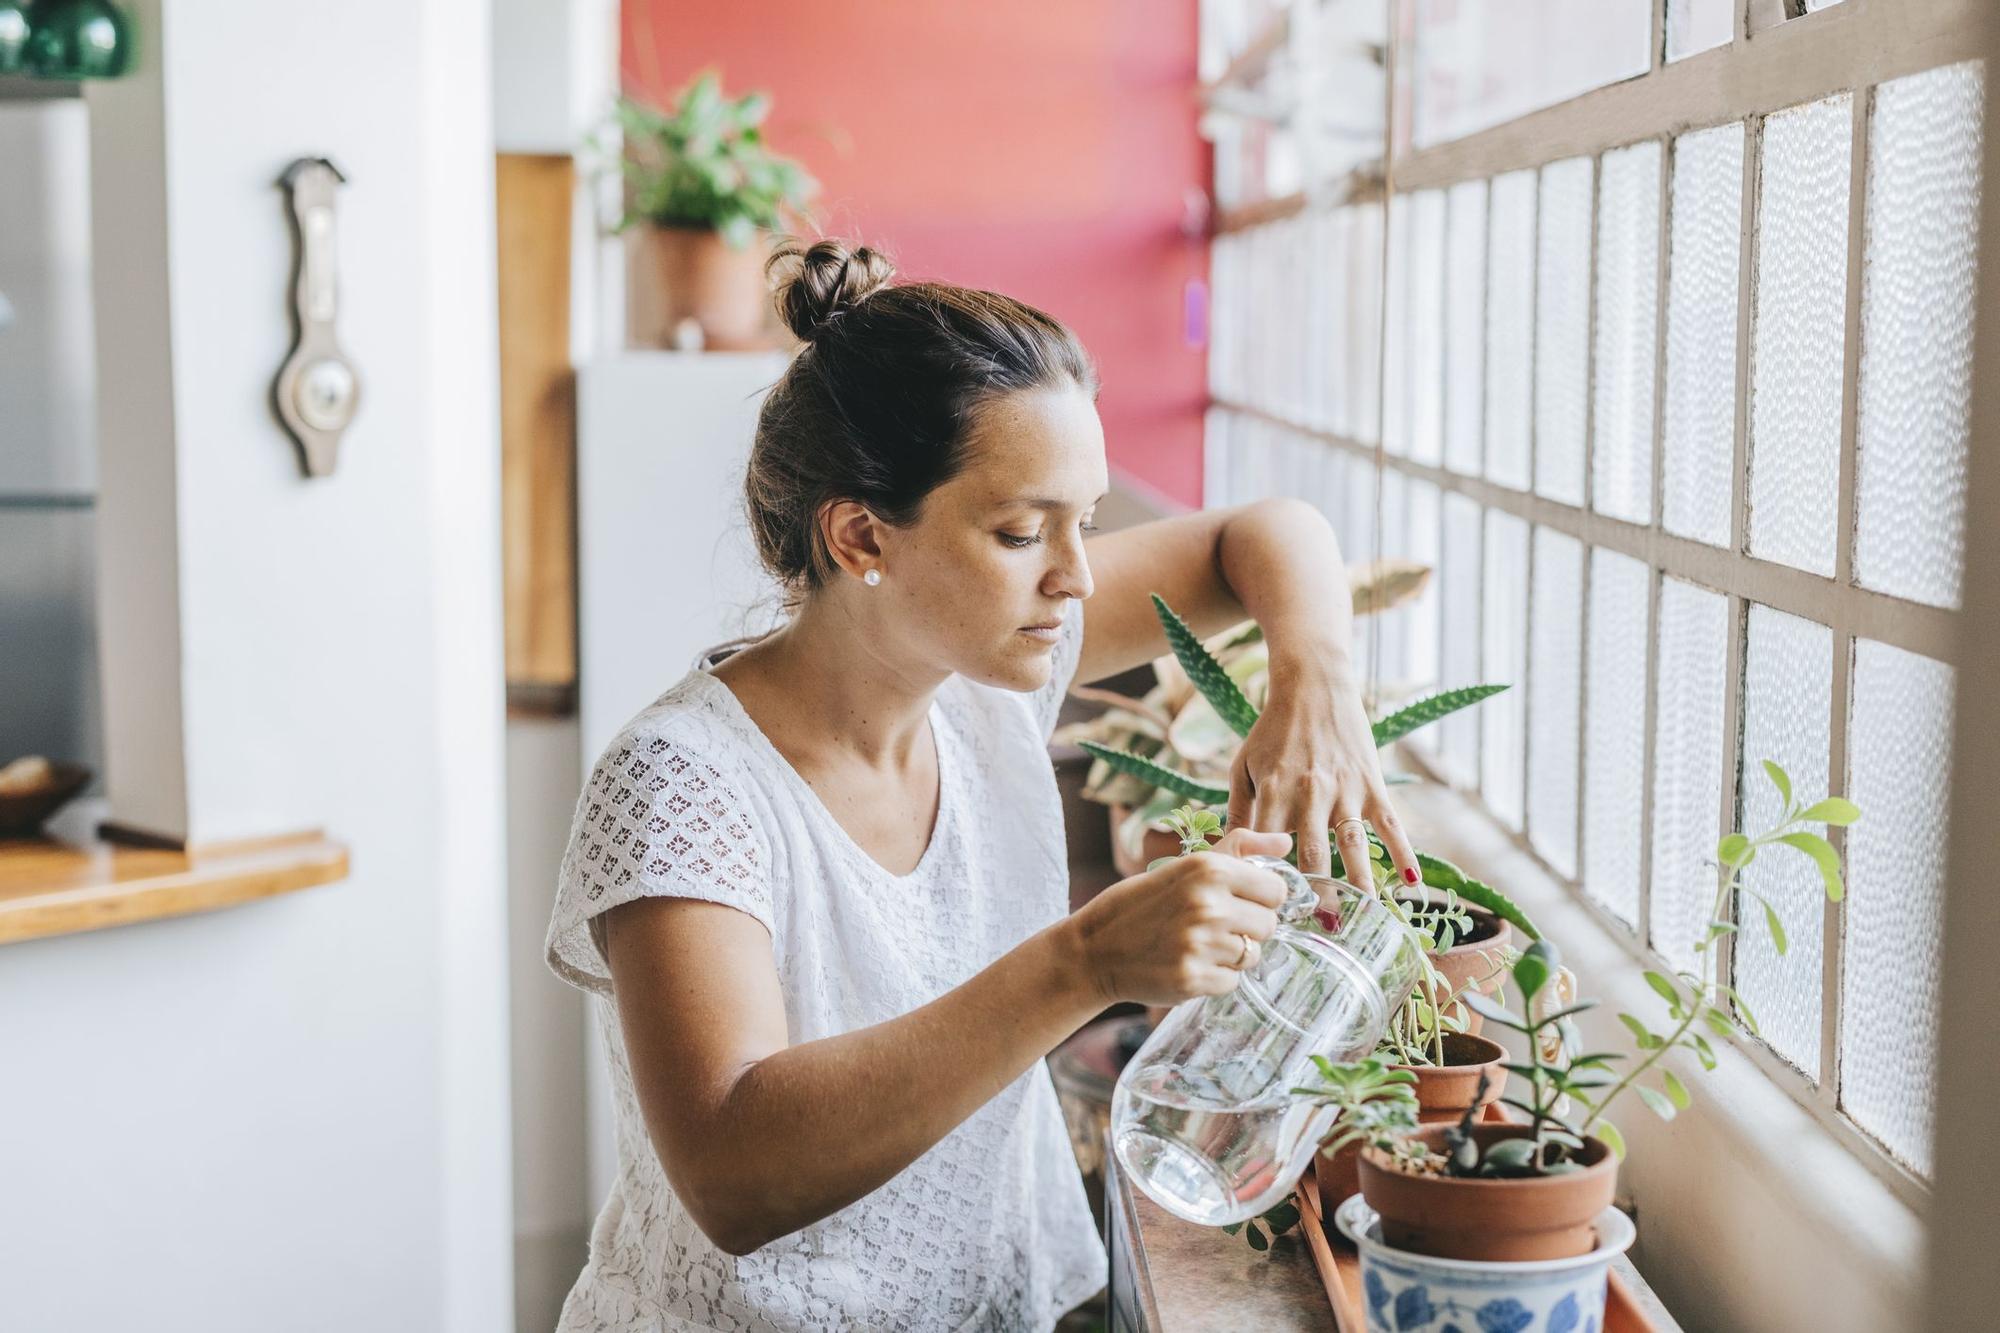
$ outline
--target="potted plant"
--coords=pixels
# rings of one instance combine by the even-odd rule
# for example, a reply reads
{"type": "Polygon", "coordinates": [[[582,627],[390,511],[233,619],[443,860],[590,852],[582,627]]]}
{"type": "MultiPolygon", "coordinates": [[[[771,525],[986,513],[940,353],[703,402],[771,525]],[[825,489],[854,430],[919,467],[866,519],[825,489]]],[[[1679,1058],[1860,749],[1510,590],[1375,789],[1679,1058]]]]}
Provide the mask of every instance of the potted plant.
{"type": "Polygon", "coordinates": [[[724,350],[762,346],[770,307],[764,266],[769,253],[768,235],[786,225],[786,212],[802,209],[818,186],[797,163],[769,152],[760,130],[771,104],[763,92],[725,98],[714,73],[704,73],[680,94],[668,112],[627,97],[619,100],[614,118],[623,135],[622,167],[627,183],[628,209],[618,229],[645,224],[643,259],[657,285],[658,319],[641,336],[664,345],[680,345],[687,320],[699,328],[702,347],[724,350]]]}
{"type": "MultiPolygon", "coordinates": [[[[1386,848],[1371,836],[1372,879],[1425,944],[1424,976],[1392,1017],[1373,1057],[1410,1078],[1418,1124],[1444,1124],[1482,1113],[1503,1091],[1507,1053],[1499,1043],[1478,1034],[1482,1016],[1469,1004],[1470,996],[1496,993],[1519,953],[1513,945],[1514,920],[1531,940],[1540,934],[1524,913],[1497,892],[1471,881],[1515,920],[1461,901],[1457,890],[1468,882],[1462,871],[1440,858],[1420,857],[1428,883],[1421,889],[1398,893],[1386,848]]],[[[1344,1135],[1324,1145],[1314,1165],[1323,1214],[1358,1189],[1359,1143],[1344,1135]]]]}
{"type": "MultiPolygon", "coordinates": [[[[1756,1031],[1754,1016],[1738,992],[1718,978],[1717,945],[1738,930],[1730,908],[1755,899],[1776,953],[1788,948],[1782,921],[1771,902],[1742,881],[1742,873],[1763,852],[1790,846],[1818,867],[1830,903],[1844,896],[1837,853],[1812,824],[1850,825],[1860,812],[1837,796],[1808,805],[1794,799],[1788,775],[1768,761],[1762,767],[1780,794],[1784,813],[1775,827],[1754,837],[1733,831],[1717,844],[1718,884],[1709,921],[1694,946],[1700,969],[1642,974],[1667,1007],[1663,1033],[1628,1012],[1617,1016],[1633,1037],[1637,1052],[1583,1051],[1574,1020],[1595,1002],[1546,1001],[1563,990],[1559,953],[1547,940],[1532,942],[1515,961],[1508,976],[1522,1003],[1517,1013],[1475,993],[1466,1003],[1523,1037],[1527,1058],[1501,1067],[1518,1078],[1517,1092],[1499,1099],[1522,1118],[1514,1124],[1484,1123],[1469,1109],[1456,1125],[1417,1126],[1376,1116],[1349,1127],[1361,1151],[1359,1196],[1339,1206],[1335,1222],[1361,1247],[1367,1300],[1377,1316],[1393,1305],[1397,1327],[1426,1327],[1431,1318],[1455,1314],[1516,1329],[1546,1315],[1549,1327],[1583,1328],[1602,1318],[1605,1267],[1632,1239],[1631,1223],[1610,1206],[1625,1141],[1605,1113],[1629,1090],[1665,1120],[1692,1103],[1686,1084],[1662,1061],[1670,1051],[1687,1050],[1708,1070],[1717,1063],[1707,1037],[1756,1031]]],[[[1323,1070],[1321,1084],[1299,1094],[1340,1104],[1347,1090],[1323,1070]]]]}

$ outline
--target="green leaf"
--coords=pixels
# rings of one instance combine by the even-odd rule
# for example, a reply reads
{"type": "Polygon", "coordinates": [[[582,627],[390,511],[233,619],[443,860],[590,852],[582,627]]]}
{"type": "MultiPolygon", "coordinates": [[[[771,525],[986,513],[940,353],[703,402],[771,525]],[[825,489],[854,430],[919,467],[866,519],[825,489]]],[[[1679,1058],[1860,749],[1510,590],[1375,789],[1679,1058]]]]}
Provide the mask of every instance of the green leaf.
{"type": "Polygon", "coordinates": [[[1652,1050],[1663,1044],[1663,1039],[1650,1031],[1640,1020],[1630,1014],[1621,1012],[1617,1017],[1632,1033],[1641,1050],[1652,1050]]]}
{"type": "Polygon", "coordinates": [[[1712,1071],[1717,1067],[1717,1059],[1708,1041],[1698,1033],[1690,1032],[1687,1042],[1696,1052],[1705,1070],[1712,1071]]]}
{"type": "Polygon", "coordinates": [[[1782,956],[1786,954],[1788,945],[1782,922],[1775,909],[1769,901],[1760,899],[1764,912],[1766,926],[1771,938],[1772,944],[1778,955],[1782,956]]]}
{"type": "Polygon", "coordinates": [[[1509,688],[1506,684],[1482,684],[1441,691],[1414,702],[1373,723],[1374,741],[1379,748],[1453,713],[1509,688]]]}
{"type": "Polygon", "coordinates": [[[1523,953],[1513,967],[1513,978],[1523,997],[1524,1006],[1532,1013],[1532,999],[1550,977],[1549,965],[1531,950],[1523,953]]]}
{"type": "Polygon", "coordinates": [[[1663,1121],[1671,1121],[1677,1113],[1675,1105],[1665,1096],[1653,1088],[1635,1084],[1633,1089],[1650,1110],[1663,1121]]]}
{"type": "Polygon", "coordinates": [[[1825,838],[1811,832],[1794,832],[1779,836],[1779,840],[1804,852],[1812,858],[1819,869],[1829,901],[1838,903],[1845,896],[1841,876],[1839,855],[1825,838]]]}
{"type": "Polygon", "coordinates": [[[1763,767],[1769,778],[1780,793],[1782,803],[1786,808],[1790,807],[1792,800],[1792,786],[1788,775],[1785,770],[1773,761],[1767,759],[1762,761],[1763,767]]]}
{"type": "Polygon", "coordinates": [[[1258,717],[1257,712],[1225,670],[1208,651],[1204,644],[1156,592],[1151,596],[1170,646],[1191,681],[1216,711],[1238,736],[1247,736],[1258,717]]]}
{"type": "Polygon", "coordinates": [[[1741,995],[1728,985],[1717,988],[1731,997],[1744,1025],[1752,1035],[1761,1035],[1759,1027],[1753,1011],[1741,995]]]}
{"type": "Polygon", "coordinates": [[[1609,1119],[1599,1119],[1594,1128],[1594,1135],[1608,1146],[1617,1158],[1622,1159],[1627,1155],[1627,1147],[1622,1134],[1609,1119]]]}
{"type": "Polygon", "coordinates": [[[1703,1017],[1712,1031],[1724,1038],[1733,1038],[1738,1035],[1739,1030],[1733,1018],[1721,1010],[1711,1007],[1704,1010],[1703,1017]]]}
{"type": "Polygon", "coordinates": [[[1261,1252],[1268,1250],[1270,1242],[1261,1230],[1253,1222],[1249,1227],[1247,1233],[1248,1243],[1252,1249],[1261,1252]]]}
{"type": "Polygon", "coordinates": [[[1718,859],[1726,866],[1735,865],[1749,848],[1749,839],[1741,832],[1733,832],[1720,839],[1717,849],[1718,859]]]}
{"type": "Polygon", "coordinates": [[[1681,1079],[1669,1069],[1661,1068],[1662,1083],[1668,1097],[1678,1109],[1687,1109],[1691,1103],[1691,1096],[1681,1079]]]}
{"type": "Polygon", "coordinates": [[[1423,883],[1427,886],[1448,891],[1457,889],[1467,882],[1467,877],[1461,869],[1446,859],[1419,851],[1416,855],[1423,883]]]}
{"type": "Polygon", "coordinates": [[[1801,820],[1843,826],[1853,824],[1860,818],[1861,812],[1850,800],[1838,797],[1828,797],[1818,802],[1804,811],[1798,816],[1801,820]]]}
{"type": "Polygon", "coordinates": [[[1502,1139],[1488,1145],[1483,1152],[1483,1165],[1500,1171],[1523,1172],[1531,1169],[1536,1144],[1532,1138],[1502,1139]]]}
{"type": "Polygon", "coordinates": [[[1680,993],[1673,983],[1657,971],[1648,970],[1643,973],[1644,979],[1653,990],[1678,1010],[1681,1003],[1680,993]]]}
{"type": "Polygon", "coordinates": [[[1080,747],[1103,761],[1115,771],[1131,776],[1189,800],[1209,805],[1227,805],[1229,797],[1228,788],[1211,786],[1145,758],[1091,741],[1079,741],[1080,747]]]}

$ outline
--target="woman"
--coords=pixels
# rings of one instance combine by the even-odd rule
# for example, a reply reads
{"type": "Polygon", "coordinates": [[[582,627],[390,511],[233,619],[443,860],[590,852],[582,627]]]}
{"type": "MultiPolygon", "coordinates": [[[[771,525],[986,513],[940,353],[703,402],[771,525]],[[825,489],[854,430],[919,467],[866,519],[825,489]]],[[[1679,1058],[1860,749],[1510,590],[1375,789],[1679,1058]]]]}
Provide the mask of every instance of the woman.
{"type": "Polygon", "coordinates": [[[1307,505],[1284,500],[1163,520],[1084,543],[1107,479],[1093,368],[1075,336],[1049,316],[1001,295],[935,284],[886,285],[892,268],[880,255],[827,242],[782,252],[781,312],[805,345],[763,404],[747,476],[749,520],[763,561],[787,590],[791,616],[770,636],[706,660],[631,722],[595,766],[577,809],[549,939],[552,967],[599,995],[616,1104],[619,1172],[561,1323],[562,1330],[1043,1329],[1105,1283],[1104,1260],[1042,1057],[1113,1000],[1163,1004],[1230,989],[1274,927],[1281,882],[1239,855],[1284,853],[1297,832],[1303,869],[1324,870],[1332,824],[1350,864],[1365,864],[1363,818],[1372,821],[1413,883],[1415,862],[1390,809],[1351,662],[1348,586],[1331,530],[1307,505]],[[1068,684],[1124,671],[1165,651],[1147,593],[1161,593],[1203,634],[1255,615],[1270,640],[1271,696],[1234,769],[1225,854],[1189,858],[1116,884],[1070,916],[1061,809],[1045,747],[1068,684]]]}

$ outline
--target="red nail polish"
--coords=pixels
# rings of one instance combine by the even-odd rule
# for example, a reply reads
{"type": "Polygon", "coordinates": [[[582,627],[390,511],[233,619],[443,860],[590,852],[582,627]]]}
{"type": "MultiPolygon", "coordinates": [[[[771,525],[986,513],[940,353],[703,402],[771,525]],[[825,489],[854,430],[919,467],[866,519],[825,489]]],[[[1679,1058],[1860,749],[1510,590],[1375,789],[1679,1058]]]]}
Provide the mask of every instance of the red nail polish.
{"type": "Polygon", "coordinates": [[[1402,872],[1402,876],[1406,883],[1414,885],[1420,880],[1419,871],[1413,867],[1405,867],[1402,872]]]}

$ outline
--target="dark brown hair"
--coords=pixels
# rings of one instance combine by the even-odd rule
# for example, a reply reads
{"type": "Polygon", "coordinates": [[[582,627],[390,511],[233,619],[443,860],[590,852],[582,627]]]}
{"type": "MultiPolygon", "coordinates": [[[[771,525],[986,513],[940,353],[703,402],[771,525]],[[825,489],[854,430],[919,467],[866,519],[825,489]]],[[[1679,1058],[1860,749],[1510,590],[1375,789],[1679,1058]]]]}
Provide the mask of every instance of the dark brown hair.
{"type": "Polygon", "coordinates": [[[747,509],[761,559],[794,603],[824,584],[834,571],[817,518],[827,503],[852,499],[891,525],[914,523],[929,492],[958,474],[966,464],[966,442],[977,411],[991,400],[1014,391],[1075,386],[1095,396],[1096,372],[1078,339],[1060,321],[1015,299],[991,292],[926,281],[889,285],[895,266],[877,251],[825,239],[807,246],[787,243],[769,261],[778,311],[805,345],[769,394],[761,410],[746,479],[747,509]]]}

